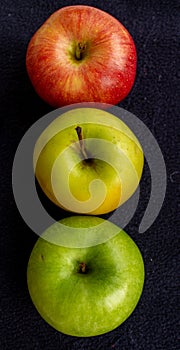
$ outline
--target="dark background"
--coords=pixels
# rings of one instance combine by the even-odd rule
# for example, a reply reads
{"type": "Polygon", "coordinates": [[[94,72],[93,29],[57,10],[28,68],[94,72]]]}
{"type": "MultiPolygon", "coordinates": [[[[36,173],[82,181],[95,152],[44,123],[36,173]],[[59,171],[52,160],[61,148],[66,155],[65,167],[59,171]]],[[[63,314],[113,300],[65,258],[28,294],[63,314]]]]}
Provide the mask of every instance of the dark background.
{"type": "Polygon", "coordinates": [[[178,239],[177,234],[178,221],[177,216],[177,200],[178,170],[177,159],[178,89],[178,69],[179,23],[180,19],[178,5],[178,1],[136,1],[130,0],[98,1],[74,1],[0,0],[0,87],[1,145],[0,149],[1,157],[0,175],[1,185],[0,218],[1,222],[0,291],[1,315],[0,326],[1,336],[0,345],[1,349],[46,350],[59,349],[66,350],[85,349],[89,350],[110,349],[135,350],[169,350],[178,349],[177,336],[177,274],[178,239]],[[38,28],[54,11],[63,6],[74,4],[87,4],[105,10],[122,22],[132,35],[136,45],[138,57],[137,75],[133,89],[126,99],[119,104],[142,120],[152,132],[162,151],[167,169],[167,191],[165,200],[160,213],[153,225],[143,234],[138,234],[138,227],[147,204],[150,188],[150,174],[146,163],[141,184],[141,197],[135,216],[128,225],[126,230],[136,242],[141,250],[145,262],[146,276],[144,289],[140,302],[131,316],[119,327],[115,330],[102,336],[91,338],[83,338],[69,337],[58,332],[51,327],[39,316],[30,299],[26,283],[26,269],[29,256],[37,237],[26,224],[21,217],[16,207],[12,192],[11,175],[13,160],[17,147],[24,134],[33,123],[52,109],[36,95],[27,76],[25,65],[25,56],[28,43],[32,35],[38,28]]]}

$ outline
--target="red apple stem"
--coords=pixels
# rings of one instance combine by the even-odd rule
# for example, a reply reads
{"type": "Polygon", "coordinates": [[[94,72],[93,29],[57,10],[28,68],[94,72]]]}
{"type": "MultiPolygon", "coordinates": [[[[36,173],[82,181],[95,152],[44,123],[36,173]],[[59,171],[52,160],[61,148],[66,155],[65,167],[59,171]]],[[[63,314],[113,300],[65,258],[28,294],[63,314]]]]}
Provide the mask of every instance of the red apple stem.
{"type": "Polygon", "coordinates": [[[80,145],[81,151],[85,159],[88,159],[88,156],[85,149],[84,140],[83,142],[82,128],[79,126],[78,125],[75,129],[77,133],[80,145]]]}
{"type": "Polygon", "coordinates": [[[77,60],[81,60],[83,57],[83,53],[85,52],[86,48],[86,44],[79,42],[76,47],[75,53],[75,57],[77,60]]]}

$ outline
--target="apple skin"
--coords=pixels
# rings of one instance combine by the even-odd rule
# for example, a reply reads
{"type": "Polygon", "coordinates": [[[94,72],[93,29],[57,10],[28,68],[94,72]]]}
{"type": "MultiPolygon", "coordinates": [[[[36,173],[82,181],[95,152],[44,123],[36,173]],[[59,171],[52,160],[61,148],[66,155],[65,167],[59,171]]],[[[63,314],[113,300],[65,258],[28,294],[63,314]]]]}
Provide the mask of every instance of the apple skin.
{"type": "Polygon", "coordinates": [[[130,34],[124,26],[116,19],[109,14],[99,9],[93,7],[81,5],[62,7],[52,14],[41,26],[32,37],[27,47],[26,60],[27,72],[37,94],[50,105],[58,107],[80,102],[100,102],[114,105],[126,97],[130,91],[134,83],[136,71],[136,64],[137,58],[135,44],[130,34]]]}
{"type": "MultiPolygon", "coordinates": [[[[70,228],[76,228],[74,235],[78,237],[80,229],[84,228],[84,242],[89,240],[92,229],[101,230],[102,223],[107,226],[103,227],[103,234],[117,229],[117,234],[105,242],[95,246],[81,248],[65,247],[47,242],[48,232],[46,232],[46,239],[43,239],[43,235],[37,241],[33,249],[28,263],[27,274],[27,280],[29,292],[32,300],[36,308],[45,321],[57,330],[65,334],[80,337],[87,337],[99,335],[110,331],[116,328],[128,318],[135,308],[139,300],[142,293],[144,281],[144,265],[142,256],[139,249],[131,237],[114,224],[97,217],[87,216],[75,216],[60,220],[60,223],[70,228]],[[81,267],[85,265],[85,270],[81,267]]],[[[57,242],[61,233],[61,228],[54,230],[54,238],[57,237],[57,242]]],[[[53,233],[53,224],[49,230],[49,238],[53,233]]]]}
{"type": "Polygon", "coordinates": [[[143,152],[141,147],[136,137],[126,124],[118,118],[104,110],[93,108],[75,108],[64,113],[54,120],[41,134],[36,143],[34,150],[34,169],[36,177],[40,186],[49,199],[62,208],[68,211],[73,212],[94,215],[99,215],[111,212],[130,198],[138,186],[142,173],[144,161],[143,152]],[[76,131],[77,126],[81,126],[83,134],[85,147],[91,157],[92,161],[88,162],[83,158],[76,131]]]}

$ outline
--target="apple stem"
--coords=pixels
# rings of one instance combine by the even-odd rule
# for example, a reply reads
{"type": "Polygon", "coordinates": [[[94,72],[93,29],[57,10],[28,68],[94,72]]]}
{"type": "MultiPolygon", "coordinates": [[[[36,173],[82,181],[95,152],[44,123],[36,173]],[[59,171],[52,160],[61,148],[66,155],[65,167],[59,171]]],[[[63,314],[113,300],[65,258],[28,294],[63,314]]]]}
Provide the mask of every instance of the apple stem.
{"type": "Polygon", "coordinates": [[[83,56],[83,52],[84,53],[86,49],[86,45],[80,42],[79,42],[77,46],[76,47],[75,54],[75,58],[78,60],[82,60],[83,56]]]}
{"type": "Polygon", "coordinates": [[[86,273],[86,265],[83,261],[81,264],[80,262],[79,268],[80,268],[79,272],[82,273],[86,273]]]}
{"type": "Polygon", "coordinates": [[[83,140],[82,129],[80,126],[77,126],[75,129],[77,133],[80,145],[81,151],[85,159],[88,159],[88,156],[86,152],[85,147],[83,140]]]}

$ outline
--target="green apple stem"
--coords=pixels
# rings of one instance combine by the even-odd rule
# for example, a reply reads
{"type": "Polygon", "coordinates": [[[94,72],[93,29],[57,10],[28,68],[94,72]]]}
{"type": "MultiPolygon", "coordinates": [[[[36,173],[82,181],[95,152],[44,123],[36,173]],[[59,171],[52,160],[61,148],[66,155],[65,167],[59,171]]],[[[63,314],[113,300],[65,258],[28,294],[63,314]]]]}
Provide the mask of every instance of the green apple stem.
{"type": "Polygon", "coordinates": [[[80,145],[81,151],[85,159],[88,159],[88,157],[87,153],[85,149],[84,140],[83,142],[82,128],[79,126],[78,125],[75,129],[77,133],[80,145]]]}
{"type": "Polygon", "coordinates": [[[81,264],[80,262],[79,269],[79,273],[86,273],[87,272],[87,268],[85,263],[83,261],[81,264]]]}
{"type": "Polygon", "coordinates": [[[85,53],[86,48],[86,44],[79,42],[76,47],[75,54],[75,58],[78,60],[82,60],[83,56],[84,51],[85,53]]]}

